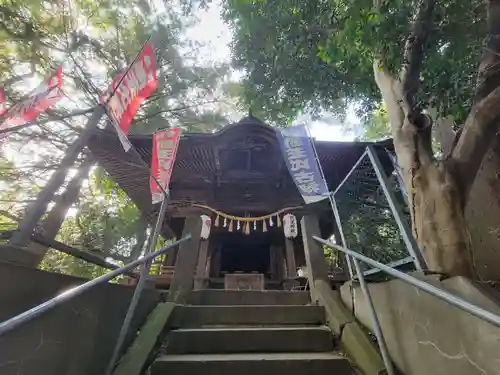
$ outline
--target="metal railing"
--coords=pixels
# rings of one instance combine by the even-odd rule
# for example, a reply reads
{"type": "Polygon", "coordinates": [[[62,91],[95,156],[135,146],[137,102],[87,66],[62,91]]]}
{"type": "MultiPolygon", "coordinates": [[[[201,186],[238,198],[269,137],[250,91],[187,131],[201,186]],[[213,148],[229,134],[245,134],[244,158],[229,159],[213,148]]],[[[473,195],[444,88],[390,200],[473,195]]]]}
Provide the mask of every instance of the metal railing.
{"type": "MultiPolygon", "coordinates": [[[[367,146],[365,151],[358,160],[335,190],[331,194],[330,199],[334,215],[335,222],[343,245],[348,246],[344,229],[340,215],[339,202],[343,199],[338,197],[340,191],[348,182],[348,180],[354,176],[356,171],[363,165],[363,168],[370,168],[371,173],[379,185],[388,205],[387,208],[391,213],[404,245],[409,255],[399,259],[393,259],[391,263],[397,262],[404,264],[413,262],[415,269],[422,270],[426,270],[426,263],[414,239],[408,222],[405,216],[403,208],[397,198],[392,188],[383,166],[373,146],[367,146]]],[[[349,274],[352,278],[356,278],[350,258],[346,257],[349,274]]],[[[377,268],[369,270],[363,270],[365,275],[378,272],[377,268]]],[[[390,154],[387,153],[397,174],[399,172],[397,166],[392,159],[390,154]]],[[[398,177],[398,182],[401,182],[398,177]]]]}
{"type": "Polygon", "coordinates": [[[342,252],[351,258],[354,264],[358,277],[362,292],[368,304],[373,325],[374,332],[376,336],[382,357],[388,375],[393,375],[394,371],[392,363],[389,356],[387,347],[372,299],[364,277],[364,273],[360,271],[359,261],[363,262],[432,295],[453,305],[500,328],[500,316],[493,313],[452,294],[424,281],[418,279],[391,267],[345,247],[337,245],[313,235],[313,239],[323,245],[342,252]]]}
{"type": "Polygon", "coordinates": [[[114,354],[109,364],[107,373],[111,373],[114,367],[117,357],[120,353],[123,344],[124,338],[127,333],[138,302],[143,290],[145,281],[147,277],[147,273],[150,264],[153,259],[164,254],[192,238],[190,233],[187,236],[161,249],[147,254],[143,257],[117,269],[111,271],[101,276],[76,287],[66,291],[47,301],[24,312],[5,321],[0,323],[0,337],[5,334],[30,321],[42,314],[51,310],[65,302],[72,299],[97,286],[107,282],[120,275],[141,265],[141,273],[131,301],[116,344],[114,354]]]}

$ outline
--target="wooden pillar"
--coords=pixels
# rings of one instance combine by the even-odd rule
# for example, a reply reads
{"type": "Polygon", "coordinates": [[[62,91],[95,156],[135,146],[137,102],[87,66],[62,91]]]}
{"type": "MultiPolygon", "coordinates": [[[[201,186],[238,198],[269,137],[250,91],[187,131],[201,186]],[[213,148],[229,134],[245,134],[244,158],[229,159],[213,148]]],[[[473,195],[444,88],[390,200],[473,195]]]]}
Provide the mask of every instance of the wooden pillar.
{"type": "Polygon", "coordinates": [[[287,275],[285,275],[289,278],[292,278],[296,276],[296,267],[295,256],[293,240],[291,239],[285,238],[285,252],[287,275]]]}
{"type": "Polygon", "coordinates": [[[197,216],[198,217],[188,217],[185,221],[182,237],[191,234],[191,240],[185,242],[181,244],[178,253],[174,275],[170,287],[168,298],[168,302],[173,302],[181,304],[186,303],[187,297],[193,288],[193,283],[198,257],[202,224],[201,218],[197,216]]]}
{"type": "Polygon", "coordinates": [[[276,272],[275,255],[275,248],[272,246],[270,246],[269,249],[269,255],[270,265],[269,269],[270,277],[271,280],[275,280],[276,276],[276,272]]]}
{"type": "Polygon", "coordinates": [[[283,252],[281,247],[272,245],[269,249],[270,249],[270,273],[273,280],[283,280],[283,252]]]}
{"type": "Polygon", "coordinates": [[[203,273],[204,277],[208,279],[209,278],[211,277],[212,264],[213,258],[213,244],[212,246],[208,246],[207,253],[207,259],[205,267],[203,271],[203,273]]]}
{"type": "Polygon", "coordinates": [[[209,239],[201,241],[199,249],[198,260],[195,273],[194,289],[205,289],[205,273],[208,255],[208,249],[209,239]]]}
{"type": "Polygon", "coordinates": [[[222,250],[220,245],[217,245],[213,251],[213,259],[212,263],[213,277],[219,278],[218,277],[220,276],[221,268],[221,260],[222,250]]]}
{"type": "Polygon", "coordinates": [[[323,281],[329,286],[328,269],[327,262],[326,262],[322,246],[315,241],[311,236],[320,236],[319,219],[314,215],[303,216],[301,223],[301,230],[304,246],[304,250],[307,269],[307,275],[313,299],[315,298],[315,293],[314,286],[316,281],[323,281]]]}
{"type": "Polygon", "coordinates": [[[284,279],[286,276],[286,271],[285,271],[283,259],[284,259],[284,254],[283,247],[281,246],[276,246],[275,248],[276,256],[277,276],[280,281],[284,279]]]}

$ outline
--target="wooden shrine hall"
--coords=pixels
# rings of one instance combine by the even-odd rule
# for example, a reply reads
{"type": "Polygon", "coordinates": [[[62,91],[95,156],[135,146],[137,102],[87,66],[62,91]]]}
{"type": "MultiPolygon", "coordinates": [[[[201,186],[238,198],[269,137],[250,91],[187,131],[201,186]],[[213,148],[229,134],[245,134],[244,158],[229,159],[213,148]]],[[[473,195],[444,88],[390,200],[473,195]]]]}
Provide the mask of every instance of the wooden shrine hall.
{"type": "MultiPolygon", "coordinates": [[[[212,219],[209,238],[198,242],[194,288],[259,289],[290,289],[294,284],[298,267],[305,265],[303,245],[300,227],[296,237],[285,238],[283,220],[287,214],[293,215],[298,223],[304,214],[317,216],[321,237],[330,237],[336,231],[329,199],[306,206],[288,171],[277,140],[275,129],[250,116],[213,133],[186,133],[182,134],[170,185],[168,205],[161,233],[166,238],[181,237],[184,229],[197,226],[189,223],[201,222],[200,215],[207,215],[212,219]]],[[[152,205],[149,187],[149,166],[151,161],[152,135],[129,136],[130,141],[137,151],[125,152],[115,134],[107,131],[97,131],[90,140],[89,147],[99,163],[126,193],[153,226],[161,204],[152,205]]],[[[378,143],[314,141],[316,149],[330,191],[334,190],[344,179],[364,152],[367,145],[373,145],[388,174],[392,173],[393,167],[385,148],[393,149],[391,140],[378,143]]],[[[178,256],[173,252],[164,262],[164,286],[168,287],[178,256]]]]}

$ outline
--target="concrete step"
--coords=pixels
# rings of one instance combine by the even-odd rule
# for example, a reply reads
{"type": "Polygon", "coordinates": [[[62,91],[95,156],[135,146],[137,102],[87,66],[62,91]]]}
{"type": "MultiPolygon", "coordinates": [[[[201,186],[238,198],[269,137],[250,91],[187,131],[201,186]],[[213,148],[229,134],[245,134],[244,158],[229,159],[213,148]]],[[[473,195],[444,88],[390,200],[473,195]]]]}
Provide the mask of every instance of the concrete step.
{"type": "Polygon", "coordinates": [[[195,375],[201,374],[206,375],[274,375],[278,374],[295,375],[350,375],[354,374],[347,359],[332,353],[277,353],[273,354],[263,353],[243,354],[191,355],[168,355],[158,358],[151,367],[151,375],[167,375],[172,374],[195,375]]]}
{"type": "Polygon", "coordinates": [[[245,328],[241,327],[225,328],[180,329],[171,331],[167,339],[167,354],[195,354],[228,353],[276,352],[325,352],[333,350],[333,338],[328,326],[318,327],[271,327],[245,328]]]}
{"type": "Polygon", "coordinates": [[[172,326],[176,328],[191,328],[212,325],[241,325],[245,326],[260,325],[300,325],[304,326],[325,324],[326,319],[324,307],[320,306],[268,305],[252,305],[250,306],[188,306],[178,307],[174,312],[171,322],[172,326]]]}
{"type": "Polygon", "coordinates": [[[236,291],[214,290],[198,290],[192,292],[189,297],[188,304],[195,305],[306,305],[310,303],[310,299],[309,292],[305,291],[298,291],[294,292],[290,291],[236,291]]]}

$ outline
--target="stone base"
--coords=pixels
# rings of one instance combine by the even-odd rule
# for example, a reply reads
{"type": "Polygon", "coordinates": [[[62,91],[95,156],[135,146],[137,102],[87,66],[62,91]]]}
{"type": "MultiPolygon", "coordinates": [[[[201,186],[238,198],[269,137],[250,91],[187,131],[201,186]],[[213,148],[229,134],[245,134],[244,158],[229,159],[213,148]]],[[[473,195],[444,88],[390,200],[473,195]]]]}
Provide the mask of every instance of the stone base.
{"type": "Polygon", "coordinates": [[[225,290],[264,290],[264,274],[225,274],[225,290]]]}
{"type": "MultiPolygon", "coordinates": [[[[390,355],[397,367],[406,375],[469,375],[500,374],[498,356],[500,349],[500,328],[455,307],[398,279],[385,282],[367,284],[371,295],[390,355]]],[[[440,282],[438,275],[423,275],[415,271],[413,276],[439,288],[448,291],[495,314],[500,315],[500,304],[496,299],[495,294],[491,294],[480,285],[462,277],[453,277],[440,282]]],[[[373,325],[368,304],[358,284],[347,283],[341,290],[343,301],[356,315],[360,322],[373,332],[373,325]]]]}

